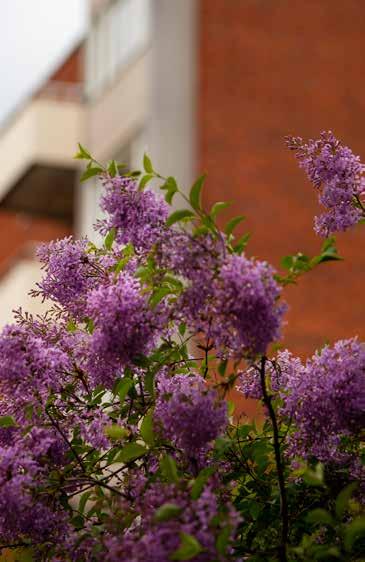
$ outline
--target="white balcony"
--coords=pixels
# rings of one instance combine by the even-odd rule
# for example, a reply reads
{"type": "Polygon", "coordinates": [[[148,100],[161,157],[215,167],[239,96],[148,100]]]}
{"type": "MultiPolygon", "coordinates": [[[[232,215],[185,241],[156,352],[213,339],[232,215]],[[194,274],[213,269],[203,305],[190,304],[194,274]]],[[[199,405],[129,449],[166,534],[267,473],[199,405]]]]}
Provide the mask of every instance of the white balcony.
{"type": "Polygon", "coordinates": [[[30,100],[24,108],[18,112],[0,133],[0,153],[2,157],[2,172],[0,176],[0,201],[33,164],[68,168],[77,166],[72,157],[83,133],[85,109],[77,97],[70,92],[68,98],[61,97],[54,92],[30,100]]]}

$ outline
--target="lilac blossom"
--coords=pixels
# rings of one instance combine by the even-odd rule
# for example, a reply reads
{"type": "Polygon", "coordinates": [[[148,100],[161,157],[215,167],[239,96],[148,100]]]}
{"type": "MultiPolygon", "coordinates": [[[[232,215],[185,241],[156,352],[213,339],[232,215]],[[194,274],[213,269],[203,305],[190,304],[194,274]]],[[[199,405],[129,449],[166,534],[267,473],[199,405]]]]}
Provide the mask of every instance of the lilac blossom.
{"type": "Polygon", "coordinates": [[[89,293],[87,305],[88,315],[92,318],[95,327],[90,342],[90,358],[89,367],[103,378],[100,368],[106,367],[106,376],[99,381],[109,385],[114,382],[110,377],[115,366],[115,372],[120,368],[130,364],[137,355],[148,353],[156,342],[166,322],[162,306],[157,306],[153,311],[148,305],[148,296],[142,295],[142,288],[138,279],[123,271],[118,277],[116,282],[101,286],[89,293]],[[93,364],[97,368],[93,370],[93,364]]]}
{"type": "MultiPolygon", "coordinates": [[[[282,399],[289,400],[287,389],[293,386],[294,382],[305,376],[305,369],[300,359],[293,356],[288,350],[279,351],[274,361],[267,360],[266,365],[266,372],[270,375],[266,380],[266,385],[268,385],[268,390],[275,395],[278,394],[282,399]]],[[[239,374],[237,386],[237,390],[241,392],[248,398],[259,399],[263,398],[262,388],[260,378],[259,368],[256,366],[252,366],[239,374]]]]}
{"type": "Polygon", "coordinates": [[[301,377],[293,377],[288,380],[287,387],[288,396],[285,406],[286,414],[294,419],[297,429],[292,438],[291,453],[306,457],[313,456],[324,462],[348,462],[349,456],[346,451],[346,446],[342,446],[342,441],[348,437],[358,437],[365,426],[365,346],[354,339],[338,341],[333,348],[327,346],[319,353],[314,355],[307,363],[301,377]]]}
{"type": "Polygon", "coordinates": [[[188,490],[180,489],[173,485],[162,484],[157,482],[149,487],[137,500],[137,508],[142,517],[138,525],[123,536],[114,536],[106,541],[108,553],[106,558],[110,562],[168,562],[173,554],[180,547],[180,533],[191,535],[198,541],[203,549],[192,559],[197,562],[207,562],[214,560],[223,562],[229,559],[229,553],[223,554],[218,553],[216,547],[216,537],[222,529],[227,528],[229,538],[233,538],[239,519],[238,515],[230,504],[221,507],[215,494],[208,485],[197,500],[192,500],[188,490]],[[165,522],[157,522],[156,517],[156,510],[166,504],[172,504],[177,507],[177,516],[165,522]],[[221,515],[219,525],[212,523],[221,515]]]}
{"type": "MultiPolygon", "coordinates": [[[[353,446],[365,426],[365,346],[354,339],[338,341],[333,348],[327,346],[316,354],[303,365],[299,359],[294,357],[288,352],[280,352],[274,362],[267,362],[266,374],[270,375],[267,383],[270,391],[281,398],[282,404],[279,410],[279,415],[292,420],[296,428],[289,438],[289,455],[309,459],[313,457],[322,462],[350,465],[356,461],[357,454],[347,450],[346,441],[349,437],[353,446]]],[[[262,398],[259,370],[255,368],[251,368],[241,375],[238,387],[247,397],[262,398]]]]}
{"type": "Polygon", "coordinates": [[[78,240],[73,240],[71,236],[48,244],[41,244],[37,253],[46,275],[38,285],[39,290],[33,292],[34,296],[39,294],[44,298],[50,299],[58,303],[77,318],[82,319],[85,315],[85,306],[86,294],[100,282],[100,273],[95,262],[95,257],[86,251],[88,243],[86,239],[78,240]]]}
{"type": "Polygon", "coordinates": [[[78,420],[81,435],[84,441],[88,443],[93,447],[100,450],[107,449],[110,443],[105,434],[105,428],[111,423],[111,419],[99,409],[97,411],[93,410],[87,413],[83,418],[78,420]]]}
{"type": "Polygon", "coordinates": [[[163,374],[158,377],[158,395],[156,403],[154,418],[164,437],[172,441],[177,447],[182,449],[189,457],[196,457],[201,451],[205,451],[210,443],[224,431],[228,422],[226,403],[219,399],[216,391],[208,387],[201,376],[177,375],[170,378],[163,374]]]}
{"type": "Polygon", "coordinates": [[[104,187],[105,191],[101,199],[101,208],[109,215],[97,224],[97,228],[102,234],[106,234],[112,227],[117,228],[116,241],[120,244],[132,243],[137,251],[148,251],[161,237],[168,214],[168,205],[150,189],[139,191],[137,181],[131,178],[118,176],[113,178],[107,177],[104,181],[104,187]]]}
{"type": "Polygon", "coordinates": [[[30,333],[24,327],[16,326],[6,326],[0,336],[0,394],[3,399],[0,406],[2,415],[17,413],[17,419],[23,419],[25,405],[36,407],[44,405],[50,391],[56,391],[60,389],[65,378],[65,374],[71,367],[68,355],[59,348],[30,333]]]}
{"type": "Polygon", "coordinates": [[[281,290],[274,278],[274,269],[267,263],[237,255],[227,254],[224,248],[224,240],[215,240],[209,235],[201,235],[194,238],[185,233],[173,233],[169,239],[163,241],[161,245],[163,255],[159,258],[161,266],[169,267],[178,275],[185,279],[186,286],[178,302],[177,315],[195,331],[203,333],[207,340],[211,339],[221,355],[228,355],[238,357],[265,352],[268,345],[280,337],[280,329],[286,305],[278,302],[281,290]]]}
{"type": "Polygon", "coordinates": [[[207,340],[211,339],[221,354],[239,357],[265,352],[269,344],[279,338],[282,318],[287,306],[278,303],[281,290],[273,277],[273,269],[266,263],[247,258],[243,256],[229,255],[224,261],[219,273],[214,274],[210,271],[195,279],[182,298],[183,305],[182,309],[186,315],[188,323],[197,331],[205,334],[207,340]]]}
{"type": "Polygon", "coordinates": [[[58,436],[54,435],[51,431],[34,428],[25,438],[19,437],[10,445],[6,447],[0,447],[0,535],[2,541],[15,542],[26,538],[39,542],[58,540],[64,534],[67,529],[65,514],[60,510],[54,510],[55,500],[46,494],[38,494],[38,490],[44,481],[46,475],[45,462],[51,467],[55,460],[57,464],[65,452],[58,436]]]}
{"type": "Polygon", "coordinates": [[[319,191],[319,202],[326,208],[327,212],[315,218],[315,231],[320,235],[326,237],[337,231],[343,231],[356,224],[363,215],[362,209],[353,204],[359,201],[365,186],[364,177],[365,166],[360,162],[359,156],[355,156],[351,150],[336,139],[332,132],[322,132],[318,140],[309,140],[306,144],[301,137],[287,137],[288,148],[295,151],[299,164],[305,171],[309,179],[319,191]]]}
{"type": "Polygon", "coordinates": [[[271,342],[277,340],[280,336],[280,328],[283,315],[286,309],[285,304],[278,304],[281,289],[273,278],[274,270],[266,262],[262,262],[242,256],[233,255],[227,258],[215,282],[214,299],[210,331],[216,344],[229,350],[236,356],[251,354],[264,353],[271,342]]]}

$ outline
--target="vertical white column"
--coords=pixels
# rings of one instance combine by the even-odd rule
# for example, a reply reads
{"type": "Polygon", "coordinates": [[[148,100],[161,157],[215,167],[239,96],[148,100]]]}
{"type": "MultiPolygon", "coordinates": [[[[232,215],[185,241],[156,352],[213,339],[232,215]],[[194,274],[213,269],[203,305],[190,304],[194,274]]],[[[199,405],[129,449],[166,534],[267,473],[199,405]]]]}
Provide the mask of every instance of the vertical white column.
{"type": "Polygon", "coordinates": [[[193,181],[196,170],[196,119],[195,115],[196,99],[197,36],[197,12],[198,2],[194,0],[151,0],[151,35],[150,94],[150,119],[148,139],[148,149],[156,169],[167,175],[177,176],[180,186],[187,190],[193,181]]]}

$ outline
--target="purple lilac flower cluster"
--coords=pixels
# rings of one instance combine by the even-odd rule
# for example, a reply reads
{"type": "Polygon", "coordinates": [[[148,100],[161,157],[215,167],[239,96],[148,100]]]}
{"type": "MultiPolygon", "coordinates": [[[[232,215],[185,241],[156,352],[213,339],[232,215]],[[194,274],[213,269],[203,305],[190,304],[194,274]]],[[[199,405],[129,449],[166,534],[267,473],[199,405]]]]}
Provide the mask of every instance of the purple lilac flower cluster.
{"type": "Polygon", "coordinates": [[[92,254],[87,253],[87,247],[88,243],[86,239],[80,240],[73,240],[71,236],[48,244],[42,244],[38,249],[37,254],[45,271],[45,275],[42,280],[38,285],[39,289],[38,293],[45,299],[50,299],[58,303],[77,318],[82,319],[85,315],[85,305],[87,292],[97,285],[99,276],[95,263],[95,259],[92,254]]]}
{"type": "Polygon", "coordinates": [[[65,374],[70,368],[69,356],[58,347],[47,342],[43,338],[35,336],[21,326],[6,326],[0,337],[0,394],[2,398],[0,409],[2,415],[9,414],[14,414],[19,422],[25,421],[25,407],[31,407],[35,415],[38,408],[44,406],[50,392],[60,390],[65,374]]]}
{"type": "Polygon", "coordinates": [[[208,341],[211,340],[216,348],[222,356],[228,355],[236,358],[264,353],[271,342],[279,338],[282,318],[287,306],[277,303],[281,290],[273,277],[273,269],[266,263],[239,256],[230,255],[225,258],[219,272],[215,274],[209,271],[197,278],[182,296],[182,310],[191,329],[204,334],[208,341]]]}
{"type": "Polygon", "coordinates": [[[364,175],[365,167],[349,148],[341,144],[331,131],[322,132],[318,140],[309,140],[306,144],[301,137],[287,137],[288,148],[295,151],[300,166],[304,169],[312,183],[319,191],[319,201],[326,208],[327,212],[315,218],[315,231],[320,235],[326,237],[335,232],[346,230],[357,223],[363,215],[362,209],[354,205],[355,201],[359,204],[361,194],[365,190],[364,175]]]}
{"type": "Polygon", "coordinates": [[[291,378],[288,382],[288,395],[285,406],[287,415],[293,418],[298,429],[292,438],[291,449],[291,454],[306,457],[313,456],[324,462],[347,463],[349,459],[345,444],[347,437],[359,436],[365,427],[365,346],[354,339],[338,341],[333,348],[326,346],[321,352],[316,354],[308,361],[301,377],[291,378]]]}
{"type": "Polygon", "coordinates": [[[98,222],[97,228],[102,234],[106,234],[113,226],[117,232],[116,239],[119,244],[132,243],[136,251],[148,251],[156,243],[163,233],[169,210],[167,204],[151,190],[147,189],[143,191],[139,190],[137,181],[131,178],[118,176],[113,178],[107,177],[104,181],[104,187],[105,191],[101,199],[101,209],[107,213],[108,217],[98,222]]]}
{"type": "MultiPolygon", "coordinates": [[[[287,351],[279,353],[275,361],[269,364],[267,371],[270,376],[270,391],[281,398],[283,404],[280,410],[280,415],[295,422],[296,431],[290,436],[290,446],[288,452],[292,457],[297,456],[308,459],[313,457],[323,462],[357,466],[357,450],[351,451],[357,438],[359,438],[365,427],[365,346],[354,339],[338,341],[332,348],[327,346],[303,365],[299,359],[294,357],[287,351]],[[347,449],[346,442],[350,438],[351,448],[347,449]]],[[[262,398],[262,393],[258,369],[252,368],[241,375],[238,387],[247,397],[262,398]]]]}
{"type": "MultiPolygon", "coordinates": [[[[230,240],[206,216],[197,231],[179,225],[167,226],[168,206],[150,190],[140,190],[134,178],[105,175],[102,209],[108,216],[96,226],[103,235],[115,228],[116,244],[98,247],[68,238],[41,247],[39,255],[45,274],[34,294],[54,301],[53,314],[37,319],[19,316],[19,325],[5,327],[0,337],[0,544],[27,541],[40,548],[51,547],[44,559],[137,562],[168,562],[187,536],[196,551],[188,558],[198,562],[237,560],[232,547],[241,520],[233,506],[247,473],[236,474],[234,458],[241,458],[240,443],[236,451],[225,401],[221,393],[203,380],[211,365],[188,356],[187,343],[193,336],[203,337],[207,352],[214,350],[218,358],[255,361],[279,337],[285,309],[273,268],[266,263],[234,253],[230,240]],[[213,443],[227,432],[228,453],[213,443]],[[104,432],[113,423],[113,431],[104,432]]],[[[362,478],[357,446],[365,421],[365,349],[354,339],[324,349],[304,365],[288,352],[281,352],[273,362],[265,358],[269,392],[281,398],[277,414],[294,422],[289,437],[289,455],[349,466],[352,478],[362,478]]],[[[317,230],[325,235],[358,221],[361,202],[363,165],[329,133],[323,133],[319,141],[290,140],[290,145],[320,193],[320,200],[329,212],[317,221],[317,230]]],[[[257,369],[253,367],[241,376],[240,389],[247,396],[263,398],[257,369]]]]}
{"type": "Polygon", "coordinates": [[[17,542],[26,537],[40,543],[46,541],[56,541],[63,537],[68,530],[67,519],[60,506],[55,510],[55,498],[44,493],[39,495],[39,491],[47,473],[51,466],[63,460],[65,452],[58,436],[48,430],[34,429],[24,438],[19,436],[10,446],[0,447],[0,536],[2,541],[17,542]]]}
{"type": "MultiPolygon", "coordinates": [[[[293,386],[293,382],[300,379],[305,376],[305,369],[300,359],[293,356],[288,350],[279,351],[274,361],[267,362],[266,369],[270,377],[265,382],[269,387],[269,391],[275,395],[279,395],[281,399],[288,400],[287,389],[293,386]]],[[[243,393],[246,397],[261,400],[263,395],[259,372],[257,366],[251,366],[246,370],[241,372],[237,384],[237,390],[243,393]]]]}
{"type": "Polygon", "coordinates": [[[141,519],[133,530],[123,536],[114,536],[106,540],[108,553],[106,559],[111,562],[169,562],[173,554],[179,547],[182,533],[195,537],[201,547],[201,551],[192,558],[196,562],[208,562],[212,560],[223,562],[228,559],[217,551],[216,540],[219,533],[226,529],[228,537],[233,537],[240,519],[238,515],[230,504],[222,505],[212,488],[207,486],[198,499],[193,500],[188,490],[180,488],[174,485],[156,483],[151,485],[147,491],[137,499],[137,512],[142,514],[141,519]],[[176,510],[176,516],[164,522],[157,519],[158,509],[166,505],[174,506],[176,510]]]}
{"type": "Polygon", "coordinates": [[[148,305],[148,294],[143,296],[140,281],[128,273],[122,272],[114,282],[100,286],[89,293],[86,308],[88,315],[93,319],[94,329],[89,344],[90,360],[87,364],[92,375],[97,382],[110,386],[114,381],[116,374],[121,368],[130,364],[137,355],[149,353],[167,322],[163,306],[158,306],[152,310],[148,305]],[[108,380],[113,371],[107,369],[104,377],[101,370],[108,364],[114,366],[114,380],[108,380]]]}
{"type": "Polygon", "coordinates": [[[160,262],[186,279],[187,285],[179,300],[178,313],[181,319],[187,322],[193,331],[203,333],[207,340],[211,340],[221,355],[240,357],[265,352],[269,344],[279,338],[283,314],[286,310],[286,305],[278,302],[282,290],[274,279],[274,269],[267,263],[237,255],[227,254],[222,240],[215,240],[209,235],[198,236],[194,238],[186,234],[177,234],[162,243],[164,261],[160,262]]]}
{"type": "Polygon", "coordinates": [[[274,271],[267,263],[237,255],[233,255],[226,258],[219,275],[214,281],[214,295],[208,329],[218,348],[228,349],[235,356],[253,355],[265,352],[269,344],[279,338],[282,317],[286,309],[285,304],[277,304],[281,290],[273,277],[274,271]]]}
{"type": "Polygon", "coordinates": [[[224,432],[228,422],[226,402],[220,400],[215,390],[208,387],[201,376],[177,375],[170,377],[162,373],[158,378],[158,396],[156,402],[154,417],[156,423],[165,438],[169,439],[175,446],[183,450],[188,457],[195,458],[208,449],[208,445],[217,437],[224,432]]]}
{"type": "Polygon", "coordinates": [[[89,443],[93,447],[100,450],[106,450],[110,445],[110,443],[106,436],[105,431],[106,428],[111,422],[110,418],[99,408],[91,411],[85,414],[82,419],[76,419],[80,430],[80,433],[85,443],[89,443]]]}

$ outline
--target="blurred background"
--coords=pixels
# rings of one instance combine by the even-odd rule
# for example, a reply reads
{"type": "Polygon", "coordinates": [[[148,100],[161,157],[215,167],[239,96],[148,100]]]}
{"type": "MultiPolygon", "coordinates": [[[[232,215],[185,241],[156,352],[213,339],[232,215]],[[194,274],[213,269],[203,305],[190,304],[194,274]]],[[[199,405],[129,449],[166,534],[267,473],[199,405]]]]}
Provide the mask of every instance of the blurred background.
{"type": "MultiPolygon", "coordinates": [[[[98,215],[99,184],[93,180],[79,187],[80,163],[72,159],[79,141],[99,160],[117,159],[139,168],[144,151],[150,154],[156,168],[166,175],[174,174],[187,191],[197,173],[209,172],[204,201],[207,208],[216,200],[235,201],[221,219],[243,212],[248,218],[241,231],[253,233],[247,253],[269,260],[278,267],[282,256],[299,251],[313,255],[318,252],[321,242],[312,232],[313,216],[318,213],[316,194],[282,142],[286,133],[316,138],[322,129],[330,129],[365,160],[364,109],[365,33],[365,2],[359,0],[157,0],[2,0],[1,34],[0,151],[0,325],[11,321],[13,309],[19,306],[36,314],[43,306],[26,295],[41,274],[35,255],[36,244],[71,234],[93,236],[92,226],[98,215]]],[[[295,352],[305,356],[328,341],[365,334],[363,318],[364,304],[365,256],[362,250],[365,233],[362,226],[338,238],[339,251],[346,261],[325,264],[285,292],[290,306],[284,341],[295,352]]]]}

